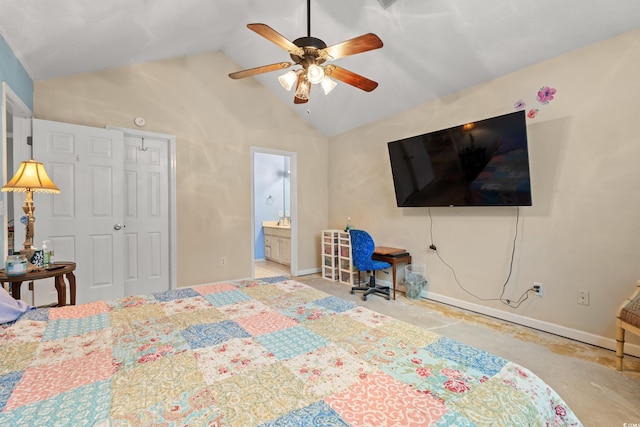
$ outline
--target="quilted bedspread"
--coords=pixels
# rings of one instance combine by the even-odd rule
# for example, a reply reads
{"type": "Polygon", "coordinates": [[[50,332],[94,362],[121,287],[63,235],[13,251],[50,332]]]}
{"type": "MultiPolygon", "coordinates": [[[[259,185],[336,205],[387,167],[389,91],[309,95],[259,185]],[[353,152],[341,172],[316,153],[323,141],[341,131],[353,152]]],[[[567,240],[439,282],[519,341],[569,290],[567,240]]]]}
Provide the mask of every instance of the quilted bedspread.
{"type": "Polygon", "coordinates": [[[0,325],[0,426],[354,426],[470,426],[493,425],[513,426],[580,425],[579,420],[555,392],[530,371],[507,360],[434,333],[356,305],[293,280],[278,278],[196,286],[161,293],[79,305],[29,311],[13,323],[0,325]]]}

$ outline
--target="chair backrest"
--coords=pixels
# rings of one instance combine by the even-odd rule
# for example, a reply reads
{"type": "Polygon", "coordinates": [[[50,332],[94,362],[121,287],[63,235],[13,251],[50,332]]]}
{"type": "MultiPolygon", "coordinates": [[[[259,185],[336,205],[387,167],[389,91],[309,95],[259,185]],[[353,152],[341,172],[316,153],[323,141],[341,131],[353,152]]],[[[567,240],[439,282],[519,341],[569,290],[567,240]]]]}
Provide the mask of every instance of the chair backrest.
{"type": "Polygon", "coordinates": [[[352,260],[354,265],[361,271],[366,271],[371,269],[372,260],[372,256],[375,249],[375,245],[371,236],[365,231],[361,230],[351,229],[349,231],[351,240],[352,254],[352,260]]]}

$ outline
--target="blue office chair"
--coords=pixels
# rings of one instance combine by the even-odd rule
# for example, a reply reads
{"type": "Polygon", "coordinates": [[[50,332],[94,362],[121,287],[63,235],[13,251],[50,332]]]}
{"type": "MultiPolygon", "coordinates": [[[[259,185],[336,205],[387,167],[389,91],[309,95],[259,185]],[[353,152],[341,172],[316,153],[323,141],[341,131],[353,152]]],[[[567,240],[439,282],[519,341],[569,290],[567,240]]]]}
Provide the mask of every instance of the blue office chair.
{"type": "Polygon", "coordinates": [[[351,240],[352,256],[353,265],[360,271],[371,272],[370,280],[368,286],[356,286],[351,288],[351,294],[355,294],[356,290],[364,290],[363,300],[366,301],[368,295],[373,294],[379,294],[387,297],[387,300],[390,300],[390,286],[378,286],[375,282],[375,271],[385,269],[392,266],[386,262],[373,260],[372,258],[375,248],[374,242],[371,236],[366,231],[353,229],[349,231],[351,240]]]}

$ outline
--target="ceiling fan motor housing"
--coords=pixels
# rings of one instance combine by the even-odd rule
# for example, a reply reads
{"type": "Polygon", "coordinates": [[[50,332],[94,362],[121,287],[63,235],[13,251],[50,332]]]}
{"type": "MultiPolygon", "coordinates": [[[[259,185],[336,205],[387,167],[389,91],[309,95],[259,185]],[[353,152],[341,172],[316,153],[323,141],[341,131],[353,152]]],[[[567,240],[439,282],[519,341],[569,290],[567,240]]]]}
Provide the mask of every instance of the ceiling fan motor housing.
{"type": "Polygon", "coordinates": [[[293,41],[295,45],[303,49],[304,53],[303,57],[294,54],[290,54],[293,61],[301,65],[306,69],[309,65],[314,64],[318,65],[324,63],[325,59],[317,54],[318,51],[327,47],[326,43],[320,39],[308,36],[306,37],[301,37],[293,41]]]}
{"type": "Polygon", "coordinates": [[[295,45],[303,48],[306,47],[313,47],[317,49],[323,49],[327,47],[327,46],[323,40],[313,37],[308,37],[304,36],[306,37],[301,37],[293,41],[295,45]]]}

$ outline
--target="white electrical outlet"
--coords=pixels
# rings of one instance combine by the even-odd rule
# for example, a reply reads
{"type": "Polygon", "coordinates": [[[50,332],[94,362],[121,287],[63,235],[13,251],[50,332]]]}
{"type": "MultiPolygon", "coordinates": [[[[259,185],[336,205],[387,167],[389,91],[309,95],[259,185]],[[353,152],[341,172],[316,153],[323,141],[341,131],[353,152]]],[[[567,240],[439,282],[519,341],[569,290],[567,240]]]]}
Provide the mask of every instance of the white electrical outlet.
{"type": "Polygon", "coordinates": [[[534,294],[540,297],[544,296],[543,295],[543,284],[539,282],[534,282],[533,285],[534,290],[534,294]]]}
{"type": "Polygon", "coordinates": [[[220,261],[220,263],[223,267],[224,266],[227,264],[227,260],[226,257],[222,257],[220,261]]]}
{"type": "Polygon", "coordinates": [[[577,293],[577,304],[582,305],[589,306],[590,304],[590,296],[589,291],[583,290],[578,290],[577,293]]]}

